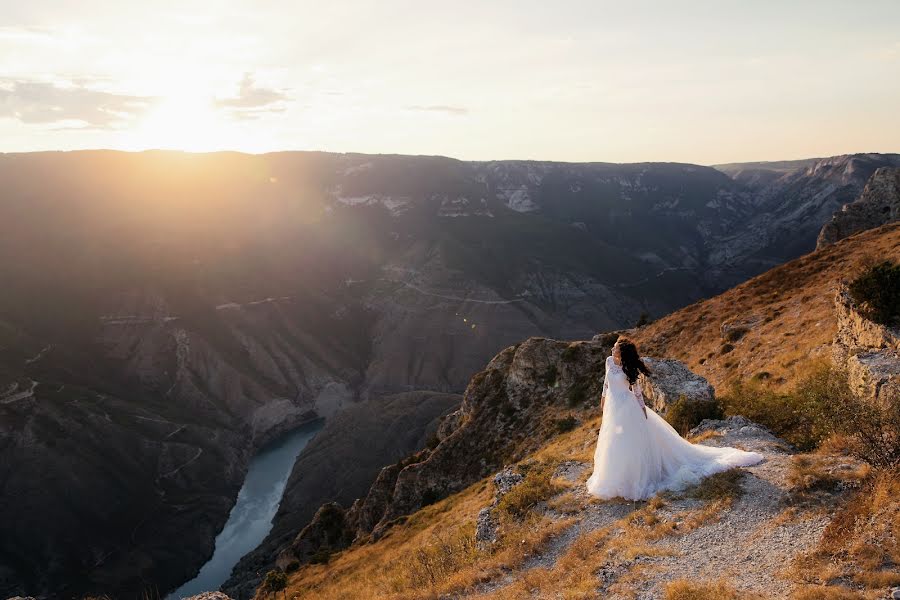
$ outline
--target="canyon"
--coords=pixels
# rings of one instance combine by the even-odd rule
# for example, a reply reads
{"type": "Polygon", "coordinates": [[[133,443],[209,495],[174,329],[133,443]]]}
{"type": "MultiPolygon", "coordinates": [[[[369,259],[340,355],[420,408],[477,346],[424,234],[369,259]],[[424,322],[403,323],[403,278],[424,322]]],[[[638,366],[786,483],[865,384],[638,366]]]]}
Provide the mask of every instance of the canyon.
{"type": "Polygon", "coordinates": [[[644,314],[659,318],[814,249],[819,231],[840,207],[856,199],[877,169],[900,166],[900,155],[852,155],[807,161],[711,167],[670,163],[618,164],[514,161],[466,162],[447,158],[289,152],[263,155],[99,152],[0,154],[0,447],[0,593],[62,597],[96,592],[135,598],[148,589],[168,592],[193,577],[211,555],[255,453],[286,432],[324,418],[324,427],[299,455],[268,538],[237,567],[230,586],[245,586],[273,562],[325,501],[348,505],[366,492],[381,468],[439,439],[438,421],[455,410],[472,375],[500,350],[535,335],[571,340],[634,325],[644,314]]]}

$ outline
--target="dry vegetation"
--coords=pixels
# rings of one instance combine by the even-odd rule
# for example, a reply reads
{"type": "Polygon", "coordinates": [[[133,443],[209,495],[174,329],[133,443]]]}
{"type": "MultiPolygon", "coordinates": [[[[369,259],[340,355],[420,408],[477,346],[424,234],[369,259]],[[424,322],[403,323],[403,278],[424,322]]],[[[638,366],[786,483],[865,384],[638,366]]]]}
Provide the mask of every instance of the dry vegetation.
{"type": "Polygon", "coordinates": [[[645,354],[676,358],[685,362],[691,369],[705,377],[718,389],[735,380],[749,380],[756,376],[775,388],[787,387],[797,379],[798,369],[808,358],[825,355],[836,330],[833,301],[838,281],[855,277],[866,267],[886,258],[900,258],[900,222],[857,235],[771,270],[720,295],[688,306],[631,333],[645,354]],[[747,330],[733,343],[723,339],[722,323],[730,323],[747,330]],[[724,343],[732,347],[724,354],[718,353],[724,343]]]}
{"type": "Polygon", "coordinates": [[[711,582],[696,582],[680,579],[667,584],[665,591],[665,600],[742,600],[755,597],[751,594],[740,593],[729,584],[723,581],[711,582]]]}
{"type": "Polygon", "coordinates": [[[872,474],[853,498],[838,510],[826,530],[819,546],[816,550],[798,559],[793,567],[793,576],[805,585],[803,593],[810,593],[809,597],[859,598],[882,597],[889,587],[900,585],[900,504],[897,500],[900,495],[900,472],[888,470],[879,470],[872,474]],[[832,595],[811,595],[825,591],[832,595]]]}

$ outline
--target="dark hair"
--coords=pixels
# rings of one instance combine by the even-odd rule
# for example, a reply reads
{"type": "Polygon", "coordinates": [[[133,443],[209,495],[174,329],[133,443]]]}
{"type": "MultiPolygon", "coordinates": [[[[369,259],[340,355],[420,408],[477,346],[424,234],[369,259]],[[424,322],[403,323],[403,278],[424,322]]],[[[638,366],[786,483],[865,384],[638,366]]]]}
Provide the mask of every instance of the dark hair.
{"type": "Polygon", "coordinates": [[[644,373],[645,375],[649,375],[650,371],[640,358],[636,345],[633,341],[625,337],[620,337],[617,341],[621,358],[622,368],[630,384],[634,385],[640,373],[644,373]]]}

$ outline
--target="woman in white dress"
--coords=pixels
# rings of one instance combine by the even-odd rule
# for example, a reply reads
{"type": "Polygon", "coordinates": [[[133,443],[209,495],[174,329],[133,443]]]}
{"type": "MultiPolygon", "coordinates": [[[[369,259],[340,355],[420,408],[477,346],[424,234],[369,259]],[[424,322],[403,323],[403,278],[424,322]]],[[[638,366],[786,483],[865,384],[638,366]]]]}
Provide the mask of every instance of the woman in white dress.
{"type": "Polygon", "coordinates": [[[763,457],[759,454],[728,447],[720,448],[692,444],[684,439],[662,418],[652,410],[647,410],[637,378],[640,373],[649,374],[633,342],[621,336],[606,361],[606,372],[601,399],[602,421],[595,453],[594,470],[587,483],[588,490],[592,495],[604,499],[619,497],[631,500],[644,500],[663,490],[679,490],[696,483],[703,477],[735,467],[757,464],[763,457]]]}

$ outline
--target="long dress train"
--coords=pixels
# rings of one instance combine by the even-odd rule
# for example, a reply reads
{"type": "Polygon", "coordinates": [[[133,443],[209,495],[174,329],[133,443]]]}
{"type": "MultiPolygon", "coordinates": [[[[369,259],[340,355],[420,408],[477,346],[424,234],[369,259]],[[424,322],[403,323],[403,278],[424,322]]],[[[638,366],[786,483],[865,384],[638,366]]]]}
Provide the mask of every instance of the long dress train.
{"type": "Polygon", "coordinates": [[[643,413],[644,400],[639,386],[635,385],[633,392],[624,371],[609,356],[606,361],[606,373],[603,390],[605,401],[594,461],[594,471],[587,483],[588,491],[594,496],[605,499],[617,497],[633,500],[646,499],[663,490],[679,490],[696,483],[703,477],[735,467],[748,466],[760,462],[763,457],[759,454],[728,447],[719,448],[692,444],[684,439],[662,418],[651,409],[643,413]]]}

